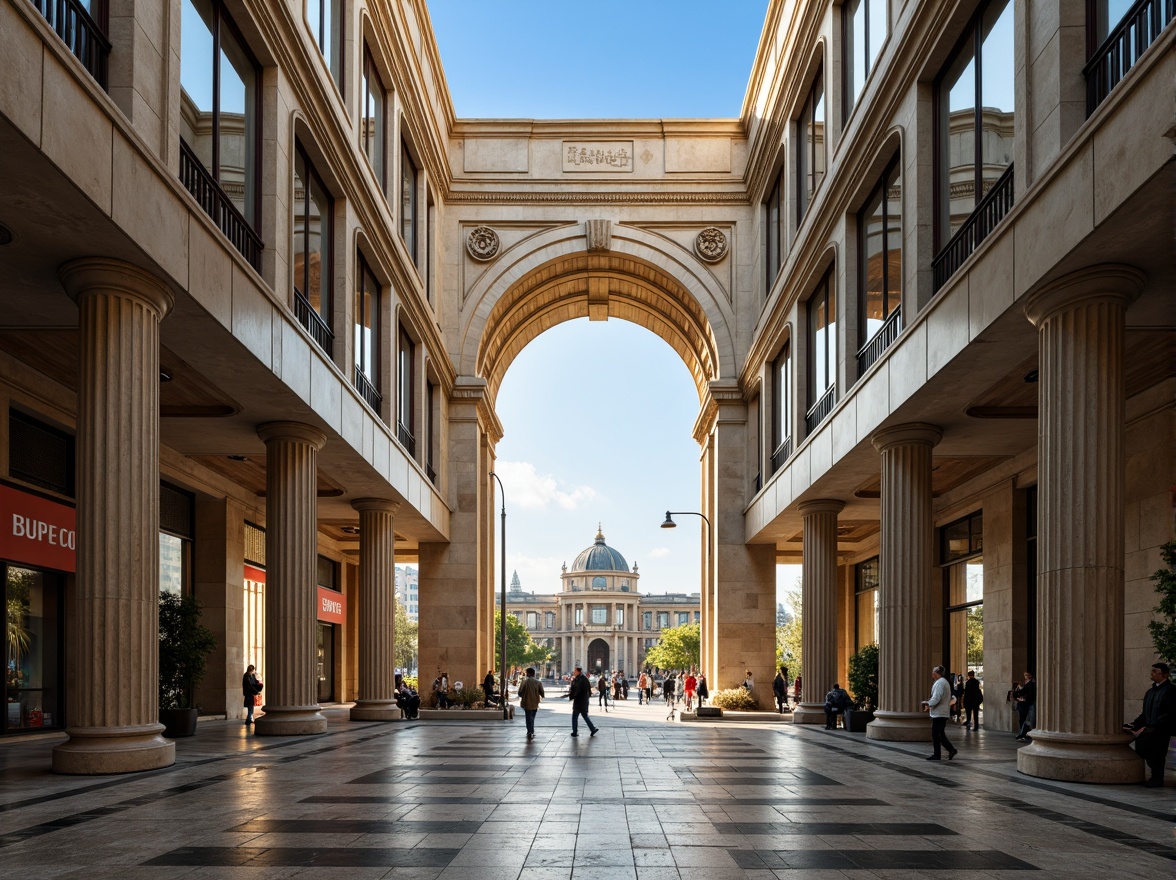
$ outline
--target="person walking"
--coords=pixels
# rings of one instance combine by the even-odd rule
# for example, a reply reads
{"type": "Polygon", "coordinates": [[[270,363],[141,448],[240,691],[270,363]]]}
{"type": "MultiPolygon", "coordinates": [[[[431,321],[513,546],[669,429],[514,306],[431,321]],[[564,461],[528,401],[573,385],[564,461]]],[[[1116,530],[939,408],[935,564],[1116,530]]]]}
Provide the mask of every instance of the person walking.
{"type": "Polygon", "coordinates": [[[517,695],[525,716],[527,736],[528,742],[535,737],[535,720],[540,701],[546,696],[541,682],[535,678],[535,671],[533,667],[528,667],[525,672],[525,677],[519,685],[517,695]]]}
{"type": "Polygon", "coordinates": [[[1016,703],[1021,724],[1016,737],[1017,741],[1027,742],[1031,740],[1029,733],[1035,728],[1036,712],[1035,708],[1036,698],[1036,685],[1033,673],[1026,671],[1023,675],[1024,680],[1017,691],[1014,699],[1016,703]]]}
{"type": "Polygon", "coordinates": [[[798,674],[793,683],[793,702],[796,706],[800,704],[802,692],[802,676],[798,674]]]}
{"type": "Polygon", "coordinates": [[[970,728],[978,731],[978,713],[983,701],[983,695],[980,683],[976,678],[973,670],[969,670],[966,675],[966,679],[964,684],[962,701],[965,714],[964,726],[966,730],[970,728]]]}
{"type": "Polygon", "coordinates": [[[852,699],[847,691],[842,688],[839,683],[834,683],[832,689],[827,693],[824,706],[826,721],[825,730],[836,730],[836,719],[838,715],[844,715],[844,711],[852,706],[852,699]]]}
{"type": "Polygon", "coordinates": [[[257,703],[256,697],[262,692],[263,686],[255,673],[256,666],[250,664],[243,675],[242,684],[244,707],[246,711],[245,726],[253,724],[255,707],[257,703]]]}
{"type": "Polygon", "coordinates": [[[646,689],[648,686],[648,673],[642,672],[638,679],[638,690],[639,706],[644,703],[646,689]]]}
{"type": "Polygon", "coordinates": [[[1170,681],[1170,668],[1167,663],[1157,662],[1151,668],[1152,685],[1143,698],[1143,711],[1134,721],[1124,724],[1124,730],[1129,731],[1135,738],[1133,745],[1138,754],[1143,757],[1150,771],[1149,777],[1142,784],[1150,789],[1164,786],[1164,767],[1171,736],[1176,732],[1176,686],[1170,681]]]}
{"type": "Polygon", "coordinates": [[[782,715],[787,707],[787,667],[781,666],[773,681],[773,692],[778,708],[778,713],[782,715]]]}
{"type": "Polygon", "coordinates": [[[933,754],[926,759],[937,761],[941,759],[941,747],[948,752],[948,760],[954,759],[957,751],[946,738],[946,726],[950,716],[951,689],[945,676],[944,666],[935,666],[932,671],[933,686],[930,697],[921,704],[929,713],[932,723],[933,754]]]}
{"type": "Polygon", "coordinates": [[[705,674],[700,672],[698,676],[697,692],[698,698],[698,703],[699,707],[703,706],[705,702],[709,697],[709,691],[706,680],[705,674]]]}
{"type": "Polygon", "coordinates": [[[693,673],[688,672],[684,680],[685,711],[693,711],[697,687],[697,680],[693,673]]]}
{"type": "Polygon", "coordinates": [[[672,708],[675,703],[676,677],[671,672],[663,682],[663,692],[666,704],[672,708]]]}
{"type": "Polygon", "coordinates": [[[596,686],[598,693],[598,707],[603,706],[606,712],[608,711],[608,699],[609,685],[607,676],[603,673],[598,675],[596,686]]]}
{"type": "Polygon", "coordinates": [[[578,722],[581,715],[590,731],[590,736],[595,736],[599,729],[592,724],[588,716],[591,690],[591,685],[580,666],[575,666],[572,680],[569,685],[568,694],[568,699],[572,701],[573,714],[572,719],[572,737],[578,737],[578,722]]]}

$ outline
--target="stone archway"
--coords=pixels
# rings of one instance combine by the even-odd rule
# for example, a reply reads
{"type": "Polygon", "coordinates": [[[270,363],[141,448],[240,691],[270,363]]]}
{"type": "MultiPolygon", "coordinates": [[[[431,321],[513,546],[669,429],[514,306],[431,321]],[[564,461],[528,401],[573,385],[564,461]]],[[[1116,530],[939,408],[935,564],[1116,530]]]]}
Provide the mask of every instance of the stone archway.
{"type": "Polygon", "coordinates": [[[593,674],[607,673],[611,669],[610,662],[610,649],[607,641],[598,637],[589,643],[587,651],[587,667],[586,672],[593,674]]]}

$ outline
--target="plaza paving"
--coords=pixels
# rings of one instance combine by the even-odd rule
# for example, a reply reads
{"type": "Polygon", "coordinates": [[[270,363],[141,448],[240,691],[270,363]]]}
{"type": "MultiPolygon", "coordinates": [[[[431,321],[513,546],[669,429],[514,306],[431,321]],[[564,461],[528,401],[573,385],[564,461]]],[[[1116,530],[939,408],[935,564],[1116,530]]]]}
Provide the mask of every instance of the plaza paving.
{"type": "Polygon", "coordinates": [[[168,770],[118,777],[62,777],[49,774],[50,750],[59,738],[5,744],[0,753],[0,877],[171,878],[381,877],[426,880],[767,880],[777,877],[993,877],[1026,870],[1045,877],[1172,876],[1176,847],[1172,839],[1173,773],[1167,789],[1081,786],[1032,779],[1015,774],[1015,742],[1004,732],[948,730],[961,752],[954,761],[926,762],[929,745],[868,743],[862,735],[781,724],[667,723],[665,706],[639,707],[631,700],[605,714],[592,706],[600,734],[571,739],[567,700],[554,699],[541,708],[536,739],[528,744],[521,714],[512,722],[347,723],[341,709],[328,709],[329,732],[313,738],[264,738],[251,735],[240,722],[203,722],[196,737],[177,742],[177,764],[168,770]]]}

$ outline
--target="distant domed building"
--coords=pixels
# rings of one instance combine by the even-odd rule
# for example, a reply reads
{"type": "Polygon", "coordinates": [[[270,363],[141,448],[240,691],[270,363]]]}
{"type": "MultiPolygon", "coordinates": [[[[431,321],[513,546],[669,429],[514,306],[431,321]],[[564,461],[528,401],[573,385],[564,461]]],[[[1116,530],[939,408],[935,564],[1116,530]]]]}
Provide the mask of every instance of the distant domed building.
{"type": "Polygon", "coordinates": [[[507,598],[507,610],[521,621],[536,641],[553,650],[555,657],[544,674],[567,674],[578,664],[588,672],[619,670],[636,677],[648,649],[658,644],[660,630],[699,620],[700,594],[672,593],[643,597],[638,591],[639,572],[636,561],[631,567],[622,553],[608,545],[600,525],[594,541],[576,556],[571,566],[562,565],[560,592],[546,595],[524,592],[516,571],[507,598]]]}

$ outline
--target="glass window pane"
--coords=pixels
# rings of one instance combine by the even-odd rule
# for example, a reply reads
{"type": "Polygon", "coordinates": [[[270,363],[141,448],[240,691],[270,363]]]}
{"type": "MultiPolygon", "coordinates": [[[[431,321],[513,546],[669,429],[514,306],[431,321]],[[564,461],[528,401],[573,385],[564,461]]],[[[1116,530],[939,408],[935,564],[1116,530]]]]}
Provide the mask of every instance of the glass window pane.
{"type": "Polygon", "coordinates": [[[306,220],[307,176],[306,162],[299,150],[295,156],[294,179],[293,253],[294,281],[295,289],[304,296],[309,296],[307,281],[307,249],[308,233],[306,220]]]}
{"type": "Polygon", "coordinates": [[[59,677],[58,658],[60,650],[58,636],[61,611],[56,577],[9,565],[5,580],[6,632],[6,688],[7,692],[5,728],[11,730],[61,726],[58,684],[59,677]]]}
{"type": "Polygon", "coordinates": [[[308,250],[309,254],[308,273],[308,298],[315,310],[330,324],[330,269],[331,201],[317,175],[311,174],[309,179],[308,200],[308,250]]]}
{"type": "Polygon", "coordinates": [[[824,138],[825,116],[825,106],[823,86],[823,73],[819,73],[814,87],[813,98],[814,105],[812,119],[810,123],[811,165],[811,177],[809,189],[810,197],[816,190],[823,179],[825,168],[825,145],[824,138]]]}
{"type": "Polygon", "coordinates": [[[886,285],[885,270],[885,205],[883,188],[879,188],[872,196],[862,214],[862,263],[864,300],[863,305],[863,341],[871,339],[881,328],[886,316],[886,302],[884,294],[886,285]]]}
{"type": "Polygon", "coordinates": [[[364,103],[364,116],[362,129],[364,150],[382,187],[386,184],[384,172],[385,92],[382,82],[370,56],[365,54],[365,62],[363,83],[364,103]]]}
{"type": "Polygon", "coordinates": [[[897,162],[891,174],[885,182],[886,226],[886,316],[888,317],[901,305],[903,228],[902,215],[902,194],[897,162]]]}
{"type": "Polygon", "coordinates": [[[994,3],[985,11],[983,38],[981,50],[981,103],[982,107],[981,162],[981,198],[1012,162],[1014,141],[1015,96],[1014,79],[1014,14],[1013,3],[994,3]]]}
{"type": "Polygon", "coordinates": [[[972,47],[970,43],[964,47],[945,77],[941,90],[941,172],[941,239],[939,246],[943,246],[972,212],[977,200],[975,190],[975,67],[972,47]]]}
{"type": "Polygon", "coordinates": [[[214,51],[213,28],[213,10],[210,0],[184,0],[181,12],[181,52],[180,65],[181,87],[180,136],[192,148],[206,169],[211,171],[213,167],[213,65],[214,51]]]}
{"type": "Polygon", "coordinates": [[[856,649],[877,642],[877,632],[876,628],[878,591],[874,589],[858,593],[856,597],[856,649]]]}
{"type": "Polygon", "coordinates": [[[218,180],[234,204],[250,223],[254,222],[252,193],[255,163],[255,132],[253,122],[255,118],[256,78],[252,65],[238,42],[227,27],[221,27],[219,132],[220,136],[220,150],[218,180]]]}
{"type": "Polygon", "coordinates": [[[887,23],[887,0],[867,0],[868,10],[868,49],[866,66],[868,70],[872,68],[879,54],[888,32],[887,23]]]}
{"type": "Polygon", "coordinates": [[[170,593],[182,596],[184,591],[184,539],[165,533],[161,532],[159,536],[160,544],[160,582],[159,587],[161,593],[170,593]]]}
{"type": "Polygon", "coordinates": [[[401,235],[414,261],[416,261],[415,236],[417,171],[406,147],[402,145],[401,158],[402,179],[401,184],[401,235]]]}
{"type": "Polygon", "coordinates": [[[868,0],[855,0],[846,4],[846,13],[849,17],[849,25],[846,29],[846,44],[844,53],[847,69],[846,74],[850,89],[847,111],[855,104],[863,89],[868,69],[868,62],[866,55],[867,37],[866,33],[868,0]]]}
{"type": "Polygon", "coordinates": [[[1098,0],[1095,4],[1095,18],[1094,23],[1096,44],[1101,44],[1122,20],[1128,11],[1134,4],[1134,0],[1098,0]]]}

